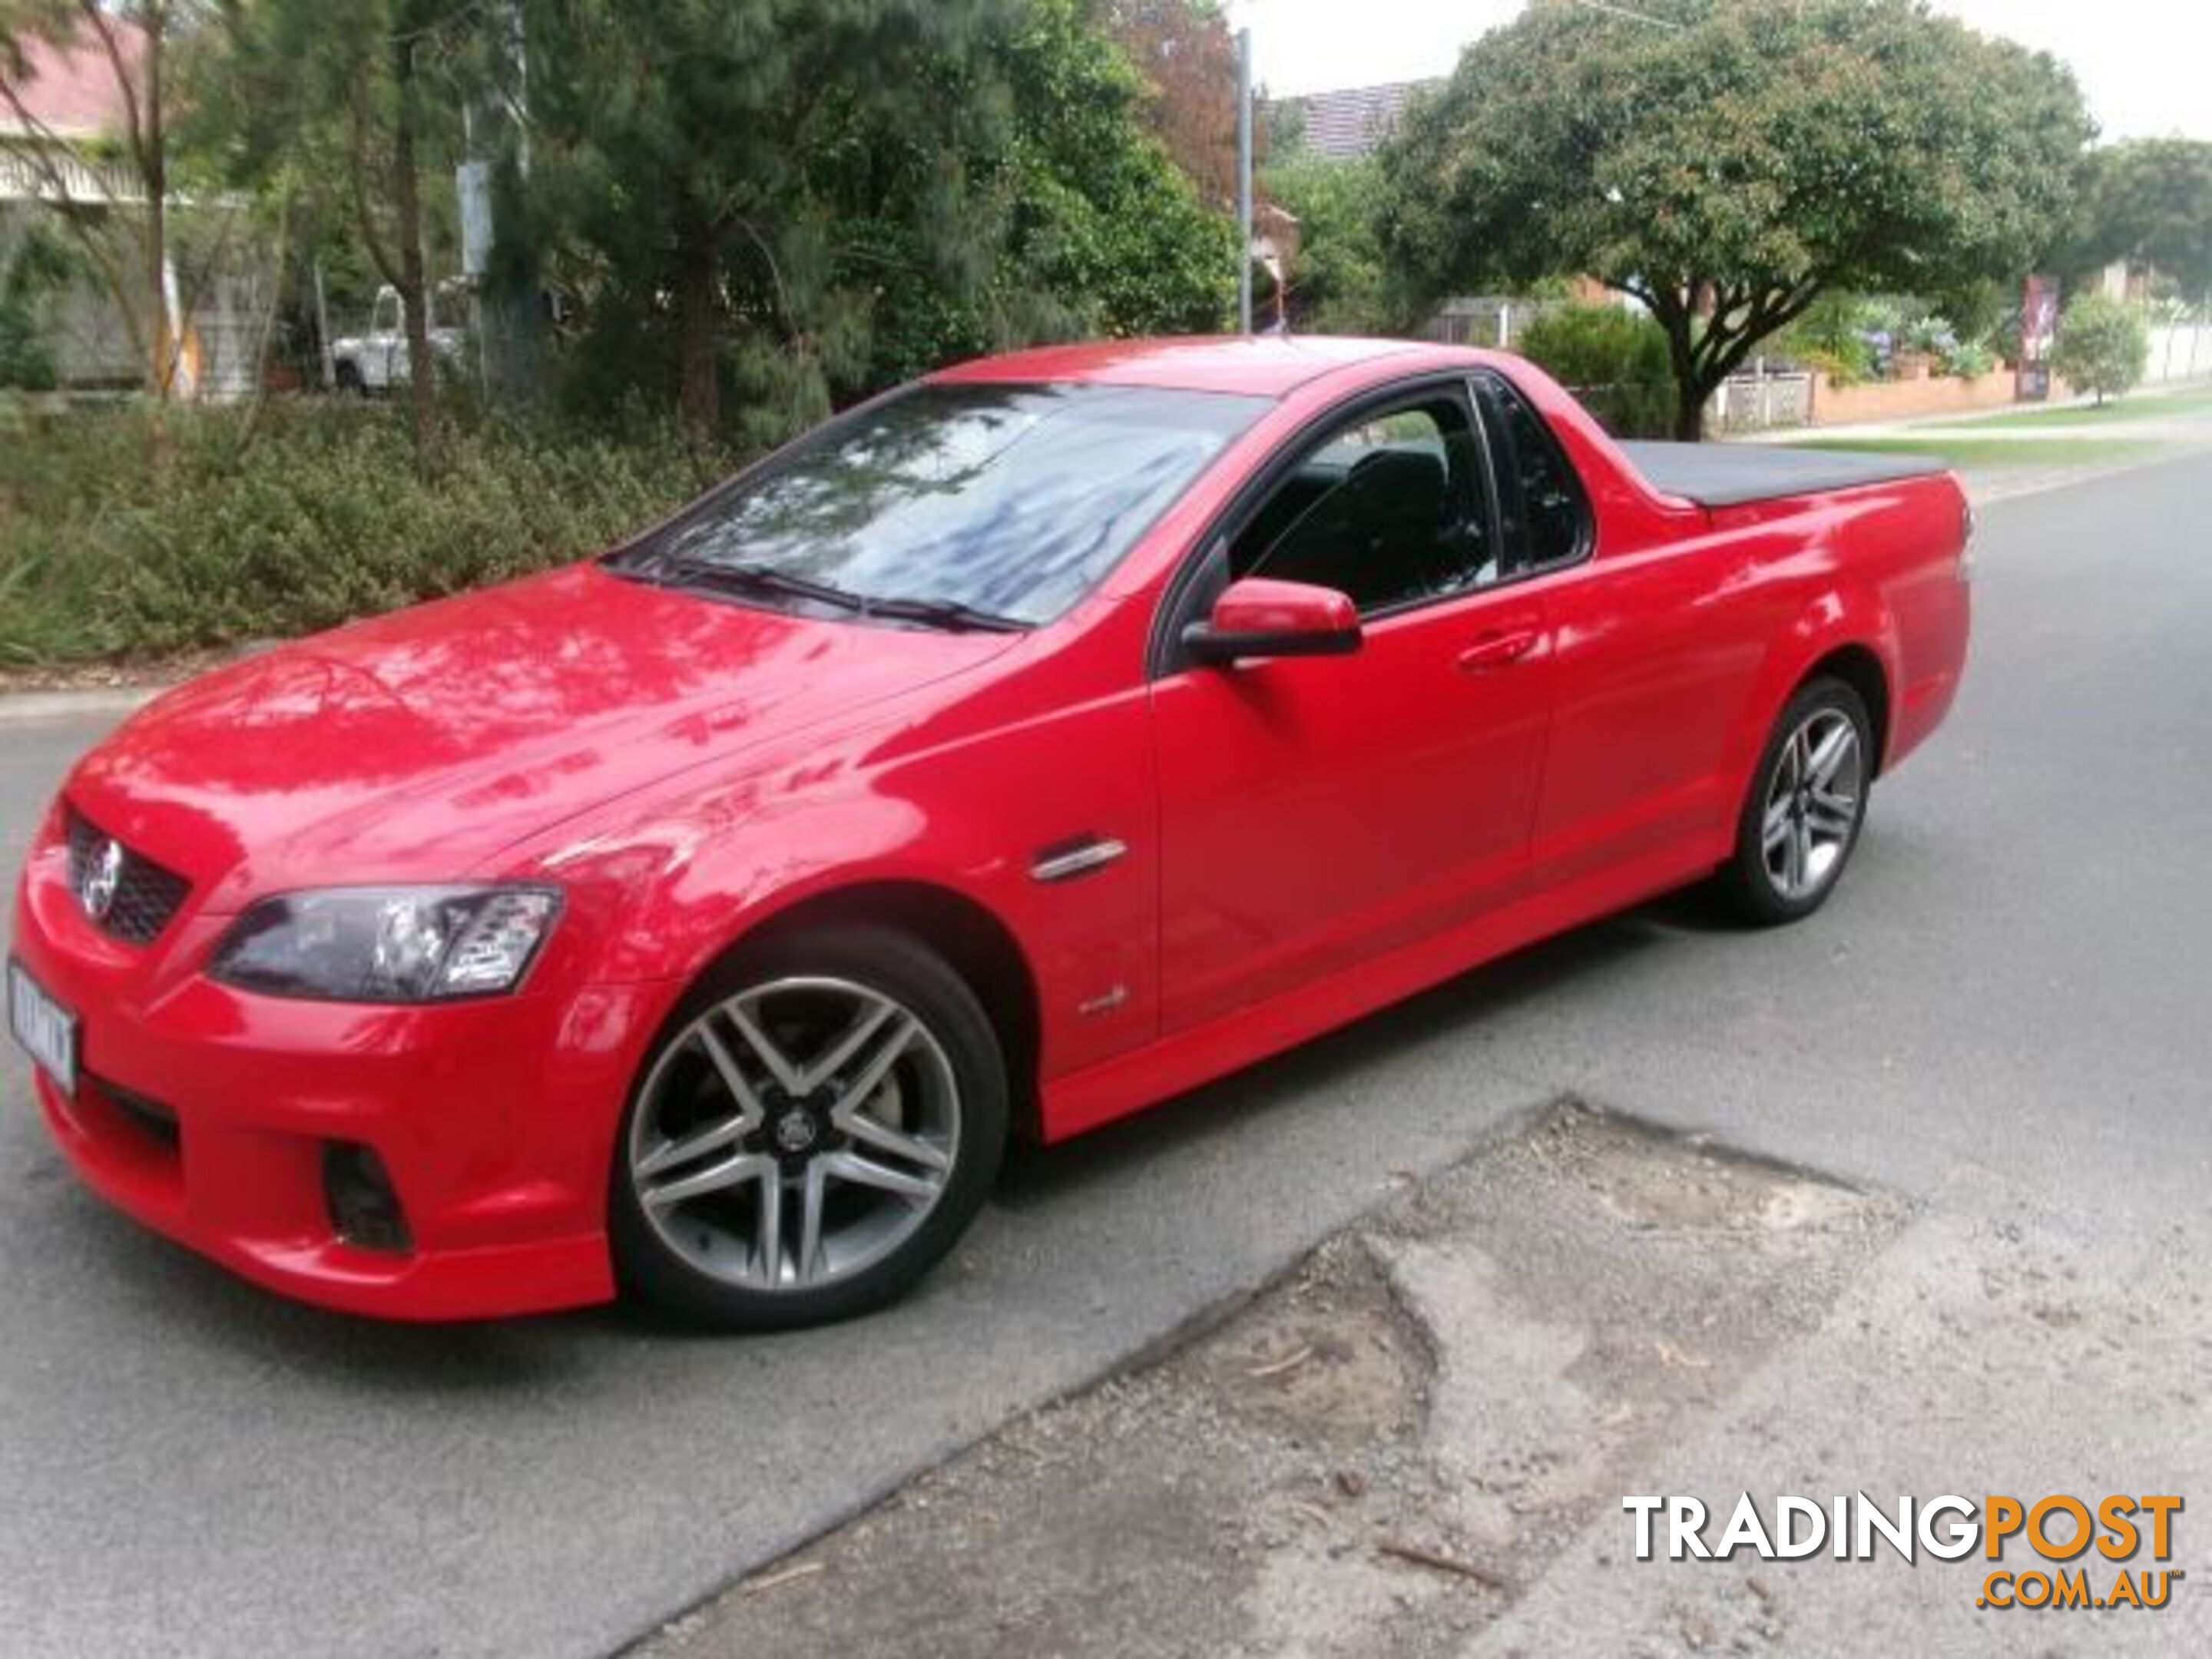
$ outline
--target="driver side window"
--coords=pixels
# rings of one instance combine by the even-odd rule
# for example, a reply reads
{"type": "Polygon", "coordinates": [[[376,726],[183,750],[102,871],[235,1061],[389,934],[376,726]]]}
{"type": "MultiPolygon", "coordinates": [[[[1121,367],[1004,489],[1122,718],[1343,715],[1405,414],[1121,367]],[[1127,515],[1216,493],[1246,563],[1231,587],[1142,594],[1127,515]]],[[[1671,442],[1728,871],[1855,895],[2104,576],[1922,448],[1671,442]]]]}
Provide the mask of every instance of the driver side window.
{"type": "Polygon", "coordinates": [[[1499,576],[1485,477],[1473,416],[1463,396],[1441,390],[1356,418],[1313,446],[1237,534],[1230,547],[1230,574],[1310,583],[1346,592],[1365,616],[1480,587],[1499,576]]]}

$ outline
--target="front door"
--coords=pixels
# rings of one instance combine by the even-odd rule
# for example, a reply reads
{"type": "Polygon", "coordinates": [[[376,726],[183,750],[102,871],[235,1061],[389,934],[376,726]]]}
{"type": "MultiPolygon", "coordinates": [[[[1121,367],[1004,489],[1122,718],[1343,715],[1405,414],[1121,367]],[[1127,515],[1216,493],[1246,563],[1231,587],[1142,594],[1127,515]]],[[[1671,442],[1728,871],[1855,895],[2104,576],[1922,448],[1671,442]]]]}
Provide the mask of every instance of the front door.
{"type": "Polygon", "coordinates": [[[1163,1029],[1185,1029],[1467,920],[1516,896],[1523,875],[1547,737],[1549,643],[1541,602],[1510,582],[1488,465],[1463,386],[1431,385],[1365,407],[1299,451],[1271,489],[1242,513],[1209,556],[1222,564],[1218,580],[1257,574],[1325,586],[1352,595],[1363,617],[1363,647],[1347,656],[1249,660],[1218,667],[1168,660],[1152,700],[1161,790],[1163,1029]]]}

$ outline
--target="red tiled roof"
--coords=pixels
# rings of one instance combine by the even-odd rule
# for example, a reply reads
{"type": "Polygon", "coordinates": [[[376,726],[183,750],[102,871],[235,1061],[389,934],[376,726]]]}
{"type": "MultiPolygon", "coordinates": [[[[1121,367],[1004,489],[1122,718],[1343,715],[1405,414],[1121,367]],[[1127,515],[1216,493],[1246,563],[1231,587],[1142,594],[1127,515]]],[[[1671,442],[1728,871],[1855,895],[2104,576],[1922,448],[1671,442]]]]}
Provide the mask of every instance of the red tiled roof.
{"type": "Polygon", "coordinates": [[[1324,91],[1279,100],[1298,113],[1303,148],[1318,156],[1333,160],[1350,160],[1369,154],[1387,137],[1413,97],[1443,85],[1442,79],[1427,79],[1324,91]]]}
{"type": "MultiPolygon", "coordinates": [[[[9,75],[9,82],[37,125],[63,137],[83,137],[120,130],[126,123],[125,99],[103,43],[88,27],[70,45],[59,48],[35,37],[23,42],[27,74],[20,78],[9,75]]],[[[144,50],[144,37],[137,27],[118,19],[112,22],[128,74],[137,82],[144,50]]],[[[0,100],[0,134],[20,134],[26,129],[11,106],[0,100]]],[[[0,75],[9,74],[3,62],[0,63],[0,75]]]]}

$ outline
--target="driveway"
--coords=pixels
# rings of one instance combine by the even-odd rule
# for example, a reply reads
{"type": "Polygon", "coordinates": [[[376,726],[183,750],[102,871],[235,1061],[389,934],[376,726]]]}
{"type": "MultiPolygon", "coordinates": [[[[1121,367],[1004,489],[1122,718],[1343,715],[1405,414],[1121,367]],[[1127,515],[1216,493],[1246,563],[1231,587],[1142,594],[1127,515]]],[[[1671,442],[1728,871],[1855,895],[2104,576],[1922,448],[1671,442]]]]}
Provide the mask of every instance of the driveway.
{"type": "MultiPolygon", "coordinates": [[[[1229,1083],[1058,1152],[1022,1155],[980,1228],[918,1297],[887,1316],[843,1328],[767,1340],[702,1340],[620,1313],[427,1331],[349,1322],[270,1301],[112,1217],[76,1188],[34,1122],[21,1066],[0,1073],[0,1651],[588,1654],[614,1648],[1027,1407],[1065,1391],[1206,1316],[1409,1178],[1449,1164],[1509,1114],[1567,1092],[1889,1188],[1919,1204],[2101,1215],[2120,1232],[2206,1212],[2210,1179],[2212,885],[2197,878],[2212,795],[2212,575],[2197,528],[2212,509],[2212,465],[2196,458],[1990,506],[1981,514],[1977,657],[1953,725],[1881,789],[1853,875],[1816,922],[1769,935],[1713,931],[1682,903],[1662,903],[1521,954],[1229,1083]]],[[[62,721],[0,727],[0,852],[13,863],[62,769],[98,729],[62,721]]]]}

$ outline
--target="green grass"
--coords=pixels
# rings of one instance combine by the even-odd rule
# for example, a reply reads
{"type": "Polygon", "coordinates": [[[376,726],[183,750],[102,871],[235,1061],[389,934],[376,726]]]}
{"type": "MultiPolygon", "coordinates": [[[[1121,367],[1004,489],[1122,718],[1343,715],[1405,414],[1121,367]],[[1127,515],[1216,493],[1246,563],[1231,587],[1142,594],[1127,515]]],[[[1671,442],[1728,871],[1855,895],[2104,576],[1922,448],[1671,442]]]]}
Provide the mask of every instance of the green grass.
{"type": "Polygon", "coordinates": [[[2054,426],[2098,425],[2187,416],[2212,411],[2212,390],[2185,393],[2160,395],[2140,392],[2100,405],[2065,406],[2013,410],[1947,423],[1954,428],[2033,428],[2054,426]]]}
{"type": "Polygon", "coordinates": [[[2018,440],[1953,438],[1932,435],[1923,438],[1836,438],[1799,441],[1795,447],[1902,455],[1921,455],[1938,458],[1956,468],[2048,467],[2138,459],[2158,453],[2162,447],[2155,443],[2082,437],[2018,440]]]}

